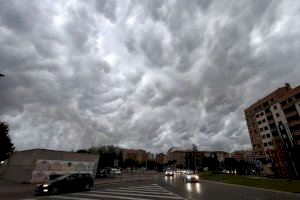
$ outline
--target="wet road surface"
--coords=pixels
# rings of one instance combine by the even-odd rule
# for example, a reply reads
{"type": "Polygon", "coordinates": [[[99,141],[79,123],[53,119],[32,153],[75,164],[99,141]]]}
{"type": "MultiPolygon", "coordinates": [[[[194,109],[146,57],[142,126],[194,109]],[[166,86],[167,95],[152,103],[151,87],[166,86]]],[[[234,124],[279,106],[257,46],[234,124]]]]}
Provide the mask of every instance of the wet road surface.
{"type": "Polygon", "coordinates": [[[154,200],[152,199],[161,200],[184,199],[207,200],[224,200],[228,199],[239,200],[286,200],[284,199],[292,200],[300,199],[300,195],[267,191],[253,188],[210,182],[205,181],[201,181],[198,183],[186,183],[183,179],[183,175],[176,175],[173,177],[166,177],[162,176],[155,180],[117,183],[100,185],[95,185],[92,191],[73,193],[42,197],[34,197],[31,199],[57,199],[84,200],[105,199],[109,200],[116,199],[139,200],[143,199],[146,200],[154,200]]]}

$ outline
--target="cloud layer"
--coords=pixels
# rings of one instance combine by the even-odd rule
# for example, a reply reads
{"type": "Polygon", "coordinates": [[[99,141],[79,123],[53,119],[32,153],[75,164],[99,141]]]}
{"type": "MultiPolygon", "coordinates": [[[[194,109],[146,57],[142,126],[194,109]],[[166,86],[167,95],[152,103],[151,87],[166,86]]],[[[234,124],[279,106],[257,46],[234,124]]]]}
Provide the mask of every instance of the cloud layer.
{"type": "Polygon", "coordinates": [[[99,145],[113,144],[128,148],[142,148],[157,152],[164,151],[173,146],[189,148],[195,143],[199,149],[232,151],[251,147],[244,117],[243,110],[259,98],[288,82],[293,86],[299,85],[300,64],[300,3],[293,1],[209,1],[205,0],[183,1],[136,0],[128,1],[103,0],[99,1],[3,1],[0,8],[0,73],[5,74],[5,78],[0,78],[0,119],[10,124],[12,139],[17,149],[42,148],[73,150],[99,145]]]}

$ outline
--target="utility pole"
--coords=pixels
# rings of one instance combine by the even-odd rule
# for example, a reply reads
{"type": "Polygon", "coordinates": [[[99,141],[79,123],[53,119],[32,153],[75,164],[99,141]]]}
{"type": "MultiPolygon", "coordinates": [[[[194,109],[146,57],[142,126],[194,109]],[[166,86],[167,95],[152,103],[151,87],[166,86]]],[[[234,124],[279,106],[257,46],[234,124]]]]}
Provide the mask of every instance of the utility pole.
{"type": "Polygon", "coordinates": [[[146,158],[146,170],[147,172],[148,162],[148,145],[147,143],[147,147],[146,158]]]}

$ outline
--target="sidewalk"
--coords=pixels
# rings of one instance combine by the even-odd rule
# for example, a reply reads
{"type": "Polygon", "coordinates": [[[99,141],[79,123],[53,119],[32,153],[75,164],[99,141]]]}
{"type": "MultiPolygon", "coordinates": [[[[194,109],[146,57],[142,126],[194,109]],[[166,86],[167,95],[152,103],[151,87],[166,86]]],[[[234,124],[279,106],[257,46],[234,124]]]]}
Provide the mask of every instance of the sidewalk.
{"type": "Polygon", "coordinates": [[[20,199],[32,197],[34,193],[34,190],[36,186],[36,184],[21,184],[6,182],[2,180],[0,180],[0,198],[3,199],[20,199]]]}

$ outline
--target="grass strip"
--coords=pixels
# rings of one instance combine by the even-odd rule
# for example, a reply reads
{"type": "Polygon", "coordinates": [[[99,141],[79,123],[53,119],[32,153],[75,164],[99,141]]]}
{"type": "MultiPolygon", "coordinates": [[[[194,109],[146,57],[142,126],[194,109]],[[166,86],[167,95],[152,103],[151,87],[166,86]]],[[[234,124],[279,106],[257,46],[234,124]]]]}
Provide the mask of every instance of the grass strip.
{"type": "Polygon", "coordinates": [[[206,180],[220,182],[239,185],[255,187],[280,191],[291,192],[296,193],[300,193],[300,180],[277,179],[276,179],[261,177],[256,177],[244,176],[228,174],[221,174],[213,172],[200,172],[200,178],[204,180],[206,180]]]}

